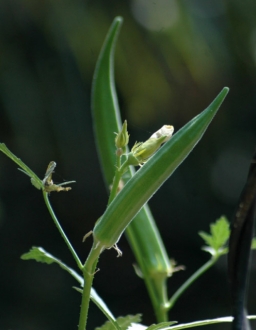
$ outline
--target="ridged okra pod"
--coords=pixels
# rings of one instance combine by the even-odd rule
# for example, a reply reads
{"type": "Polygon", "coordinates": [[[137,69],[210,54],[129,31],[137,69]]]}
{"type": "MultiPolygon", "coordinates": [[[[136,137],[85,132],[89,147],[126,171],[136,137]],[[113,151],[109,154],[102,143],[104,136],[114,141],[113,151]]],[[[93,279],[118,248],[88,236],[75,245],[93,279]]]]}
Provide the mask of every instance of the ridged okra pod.
{"type": "MultiPolygon", "coordinates": [[[[125,184],[123,189],[111,202],[103,216],[97,222],[93,231],[94,240],[104,249],[115,245],[126,227],[127,237],[133,250],[145,281],[159,322],[167,320],[167,306],[168,300],[166,292],[166,278],[172,274],[172,268],[157,227],[149,209],[145,204],[152,195],[186,157],[201,137],[227,93],[225,88],[209,108],[204,112],[198,120],[194,119],[179,132],[174,142],[168,141],[134,176],[135,170],[131,165],[123,180],[125,184]]],[[[114,141],[114,132],[120,132],[122,127],[114,80],[114,51],[115,45],[122,21],[118,16],[114,21],[109,31],[101,51],[96,67],[93,80],[92,99],[92,110],[96,143],[106,184],[109,189],[115,174],[116,156],[116,149],[114,141]]],[[[129,149],[124,148],[127,154],[129,149]]]]}
{"type": "MultiPolygon", "coordinates": [[[[92,110],[95,138],[102,170],[108,191],[115,174],[116,157],[115,155],[116,149],[114,141],[115,137],[114,132],[119,132],[122,126],[121,121],[118,102],[116,94],[114,79],[114,49],[117,38],[122,22],[122,18],[116,17],[110,29],[98,59],[93,79],[92,98],[92,110]]],[[[166,280],[172,273],[172,267],[157,227],[149,208],[145,205],[139,212],[131,224],[126,231],[126,236],[134,253],[151,298],[152,303],[159,322],[167,320],[167,312],[161,308],[167,303],[168,299],[166,292],[166,280]]],[[[134,167],[130,166],[123,180],[125,184],[134,174],[135,170],[134,167]]],[[[128,147],[126,151],[128,154],[128,147]]]]}
{"type": "Polygon", "coordinates": [[[194,118],[184,126],[162,147],[143,165],[128,182],[108,207],[103,215],[96,224],[93,231],[94,238],[102,248],[109,248],[117,243],[122,233],[142,207],[160,187],[183,161],[193,149],[199,141],[218,110],[225,97],[228,92],[228,88],[224,88],[211,104],[200,114],[194,118]]]}

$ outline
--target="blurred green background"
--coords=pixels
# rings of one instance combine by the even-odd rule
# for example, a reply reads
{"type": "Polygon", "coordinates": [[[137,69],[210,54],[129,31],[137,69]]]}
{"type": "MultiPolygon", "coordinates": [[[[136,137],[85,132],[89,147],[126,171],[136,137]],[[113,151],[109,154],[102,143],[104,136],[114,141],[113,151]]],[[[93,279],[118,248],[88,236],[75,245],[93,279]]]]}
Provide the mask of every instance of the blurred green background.
{"type": "MultiPolygon", "coordinates": [[[[1,0],[0,8],[0,139],[35,172],[42,178],[50,160],[57,161],[55,181],[76,180],[71,193],[51,193],[52,204],[66,232],[82,260],[86,258],[92,241],[82,244],[82,239],[105,209],[107,197],[95,149],[90,110],[90,88],[95,64],[106,33],[115,16],[123,16],[124,22],[117,45],[115,70],[117,90],[123,119],[127,119],[132,142],[143,141],[164,124],[174,125],[176,131],[208,105],[225,85],[230,87],[230,93],[203,139],[188,158],[153,198],[150,204],[170,256],[187,268],[169,279],[169,294],[173,293],[190,275],[208,259],[208,255],[200,249],[203,243],[197,233],[201,230],[208,231],[210,223],[223,214],[231,219],[248,171],[249,163],[256,144],[256,69],[256,5],[255,1],[193,0],[58,0],[35,1],[31,0],[1,0]]],[[[60,237],[46,209],[40,192],[34,189],[27,177],[17,170],[17,166],[1,153],[0,158],[0,329],[25,330],[65,330],[76,329],[81,295],[71,288],[77,283],[57,266],[51,266],[20,260],[20,255],[34,246],[41,246],[71,266],[76,267],[70,254],[60,237]]],[[[119,245],[124,257],[117,259],[115,250],[105,251],[100,260],[94,286],[116,316],[143,312],[143,324],[152,324],[155,320],[143,281],[136,276],[132,266],[134,258],[126,241],[123,237],[119,245]]],[[[170,314],[170,319],[184,322],[229,315],[231,311],[225,257],[218,264],[189,289],[177,303],[170,314]]],[[[255,262],[252,267],[248,307],[250,313],[256,313],[255,304],[256,283],[255,262]]],[[[90,305],[89,330],[101,324],[106,320],[94,305],[90,305]]],[[[211,330],[230,329],[229,324],[210,326],[211,330]]]]}

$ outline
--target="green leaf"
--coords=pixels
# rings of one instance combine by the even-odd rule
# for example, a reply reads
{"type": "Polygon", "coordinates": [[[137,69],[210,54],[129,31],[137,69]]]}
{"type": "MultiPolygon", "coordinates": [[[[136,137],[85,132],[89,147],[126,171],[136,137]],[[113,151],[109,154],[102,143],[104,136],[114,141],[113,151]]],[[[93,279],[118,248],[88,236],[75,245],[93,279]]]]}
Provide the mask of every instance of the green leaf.
{"type": "MultiPolygon", "coordinates": [[[[141,314],[137,314],[135,315],[128,315],[124,317],[118,317],[116,320],[121,330],[125,330],[133,323],[137,323],[141,321],[141,314]]],[[[114,330],[114,329],[111,323],[107,321],[103,326],[99,327],[98,327],[94,330],[114,330]]]]}
{"type": "Polygon", "coordinates": [[[50,254],[46,252],[43,248],[39,247],[32,247],[29,252],[23,254],[21,257],[22,260],[35,260],[38,262],[49,264],[56,263],[54,262],[58,263],[59,260],[54,257],[50,254]]]}
{"type": "MultiPolygon", "coordinates": [[[[210,234],[204,232],[202,231],[198,233],[208,246],[203,249],[209,252],[213,255],[221,253],[223,253],[224,246],[227,242],[228,239],[230,235],[230,226],[228,221],[226,217],[222,216],[214,223],[210,225],[210,234]]],[[[225,248],[225,252],[227,252],[226,250],[225,248]]]]}
{"type": "Polygon", "coordinates": [[[142,207],[185,159],[202,137],[226,96],[228,92],[229,88],[224,88],[211,104],[200,114],[194,118],[177,132],[165,145],[152,156],[144,166],[136,172],[109,206],[103,215],[97,222],[94,228],[93,233],[95,239],[103,249],[112,247],[117,243],[124,230],[142,207]]]}
{"type": "Polygon", "coordinates": [[[23,254],[21,257],[22,260],[34,260],[38,262],[49,264],[50,264],[56,263],[57,264],[63,269],[73,276],[80,284],[83,288],[83,282],[84,284],[83,278],[79,275],[71,268],[65,264],[63,262],[44,250],[42,247],[32,247],[29,252],[23,254]]]}
{"type": "MultiPolygon", "coordinates": [[[[63,262],[44,250],[42,247],[32,247],[29,252],[26,253],[21,256],[22,261],[23,260],[35,260],[42,263],[51,264],[55,263],[59,265],[60,267],[66,271],[76,279],[83,288],[84,284],[84,281],[82,277],[75,271],[70,267],[63,263],[63,262]]],[[[116,319],[108,308],[104,301],[102,299],[92,287],[91,292],[91,298],[92,300],[97,306],[105,315],[108,319],[114,326],[113,329],[119,329],[116,325],[116,319]]],[[[78,287],[77,289],[76,287],[77,291],[79,291],[78,287]]]]}

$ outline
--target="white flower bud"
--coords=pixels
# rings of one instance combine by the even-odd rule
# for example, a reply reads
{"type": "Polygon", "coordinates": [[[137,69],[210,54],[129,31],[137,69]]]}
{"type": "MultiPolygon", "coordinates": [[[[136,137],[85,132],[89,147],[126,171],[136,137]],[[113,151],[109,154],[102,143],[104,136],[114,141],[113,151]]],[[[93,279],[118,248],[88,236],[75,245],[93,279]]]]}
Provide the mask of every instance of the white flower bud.
{"type": "Polygon", "coordinates": [[[164,126],[154,133],[150,138],[158,138],[164,136],[166,136],[166,139],[162,142],[166,142],[171,138],[174,131],[174,127],[170,125],[164,125],[164,126]]]}

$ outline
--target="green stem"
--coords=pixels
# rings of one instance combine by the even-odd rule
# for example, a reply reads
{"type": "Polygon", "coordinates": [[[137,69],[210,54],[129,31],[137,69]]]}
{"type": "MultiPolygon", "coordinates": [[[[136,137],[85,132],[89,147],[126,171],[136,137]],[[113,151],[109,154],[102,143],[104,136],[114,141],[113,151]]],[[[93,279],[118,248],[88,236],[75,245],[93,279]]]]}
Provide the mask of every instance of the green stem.
{"type": "Polygon", "coordinates": [[[74,258],[80,270],[81,269],[82,271],[83,267],[83,266],[79,258],[70,242],[62,228],[52,208],[48,197],[48,193],[44,191],[43,192],[43,197],[49,212],[60,234],[64,240],[74,258]]]}
{"type": "Polygon", "coordinates": [[[101,247],[96,245],[95,243],[94,243],[91,250],[89,255],[83,267],[84,285],[82,296],[81,308],[80,309],[80,314],[78,330],[85,330],[87,322],[88,314],[90,299],[90,294],[94,277],[100,253],[101,247]]]}
{"type": "Polygon", "coordinates": [[[192,283],[197,279],[205,272],[211,267],[215,264],[219,257],[220,256],[215,255],[207,262],[201,267],[184,283],[173,295],[169,301],[169,307],[168,305],[169,310],[172,308],[177,300],[192,283]]]}
{"type": "Polygon", "coordinates": [[[167,295],[166,280],[166,278],[158,279],[151,279],[145,276],[144,280],[148,289],[151,300],[156,316],[158,322],[167,322],[168,320],[168,311],[169,303],[167,295]]]}
{"type": "Polygon", "coordinates": [[[121,165],[121,156],[118,156],[117,154],[117,158],[116,165],[117,167],[113,181],[113,183],[110,194],[108,202],[108,205],[112,202],[116,195],[117,195],[118,191],[119,181],[120,183],[121,178],[125,171],[127,167],[127,161],[124,162],[122,166],[121,165]]]}

